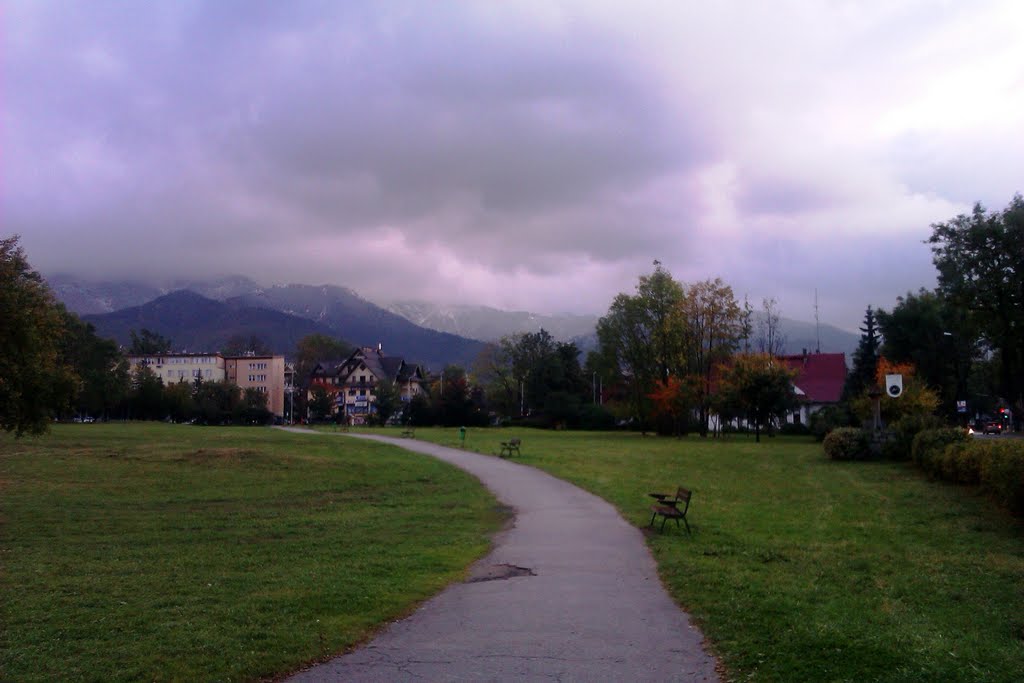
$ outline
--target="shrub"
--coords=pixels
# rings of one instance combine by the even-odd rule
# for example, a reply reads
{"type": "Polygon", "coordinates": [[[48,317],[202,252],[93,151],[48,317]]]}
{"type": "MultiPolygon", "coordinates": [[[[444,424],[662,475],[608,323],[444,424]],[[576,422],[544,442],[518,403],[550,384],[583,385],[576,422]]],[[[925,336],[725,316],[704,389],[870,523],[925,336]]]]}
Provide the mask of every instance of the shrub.
{"type": "Polygon", "coordinates": [[[845,404],[827,406],[811,415],[809,422],[810,433],[819,441],[823,441],[826,436],[836,428],[852,426],[853,422],[848,409],[845,404]]]}
{"type": "Polygon", "coordinates": [[[927,430],[941,429],[943,425],[941,419],[931,415],[923,415],[911,414],[903,417],[892,423],[887,431],[888,438],[883,447],[883,455],[886,459],[901,460],[906,460],[912,457],[913,442],[917,434],[927,430]]]}
{"type": "Polygon", "coordinates": [[[834,460],[866,460],[870,454],[869,439],[864,429],[849,427],[839,427],[831,431],[823,440],[823,447],[826,455],[834,460]]]}
{"type": "Polygon", "coordinates": [[[937,476],[942,476],[942,467],[941,462],[946,446],[959,442],[967,441],[967,434],[960,428],[941,428],[939,429],[927,429],[919,432],[913,437],[910,452],[913,461],[930,474],[937,476]]]}
{"type": "Polygon", "coordinates": [[[800,423],[783,423],[779,430],[780,435],[797,436],[805,436],[811,434],[811,432],[807,425],[800,423]]]}
{"type": "MultiPolygon", "coordinates": [[[[1015,439],[986,443],[979,453],[980,481],[982,488],[1000,504],[1006,507],[1013,513],[1019,516],[1024,516],[1024,443],[1015,439]]],[[[980,445],[985,442],[974,442],[971,446],[980,445]]]]}
{"type": "Polygon", "coordinates": [[[614,429],[615,425],[615,416],[601,405],[587,404],[580,410],[580,428],[587,430],[607,430],[614,429]]]}

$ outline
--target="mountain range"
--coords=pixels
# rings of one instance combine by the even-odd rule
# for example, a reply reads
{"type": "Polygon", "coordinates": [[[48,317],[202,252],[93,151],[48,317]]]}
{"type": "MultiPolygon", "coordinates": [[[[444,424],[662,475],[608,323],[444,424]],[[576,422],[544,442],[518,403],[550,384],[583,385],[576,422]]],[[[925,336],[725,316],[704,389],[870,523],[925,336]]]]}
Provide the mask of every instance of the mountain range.
{"type": "MultiPolygon", "coordinates": [[[[241,275],[201,281],[182,280],[159,284],[128,281],[90,282],[59,275],[46,278],[56,295],[71,310],[83,316],[102,333],[127,345],[130,330],[145,327],[172,339],[176,349],[218,350],[234,335],[261,337],[275,352],[291,354],[299,338],[316,332],[365,346],[382,344],[385,352],[438,369],[451,362],[468,367],[485,343],[510,334],[546,330],[559,340],[573,341],[584,351],[595,347],[597,316],[576,314],[544,315],[521,311],[505,311],[485,306],[443,305],[411,300],[375,304],[350,289],[332,285],[277,285],[265,288],[241,275]]],[[[795,353],[820,347],[823,352],[845,352],[850,359],[860,337],[830,325],[820,325],[783,318],[780,325],[786,340],[786,353],[795,353]]]]}

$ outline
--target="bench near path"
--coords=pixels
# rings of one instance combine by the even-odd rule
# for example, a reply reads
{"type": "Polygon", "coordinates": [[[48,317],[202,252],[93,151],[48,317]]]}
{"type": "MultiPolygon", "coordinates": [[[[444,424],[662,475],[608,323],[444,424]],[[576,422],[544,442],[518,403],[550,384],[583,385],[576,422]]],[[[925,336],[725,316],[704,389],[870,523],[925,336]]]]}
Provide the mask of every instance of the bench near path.
{"type": "MultiPolygon", "coordinates": [[[[293,675],[288,681],[718,681],[713,657],[702,648],[702,636],[665,592],[640,530],[624,521],[610,504],[591,494],[536,469],[502,459],[407,439],[352,434],[337,438],[364,438],[380,441],[444,460],[476,476],[502,503],[515,509],[515,524],[497,536],[493,551],[473,567],[469,581],[452,585],[428,601],[407,618],[389,625],[368,644],[350,653],[293,675]]],[[[294,429],[312,435],[333,435],[294,429]]]]}

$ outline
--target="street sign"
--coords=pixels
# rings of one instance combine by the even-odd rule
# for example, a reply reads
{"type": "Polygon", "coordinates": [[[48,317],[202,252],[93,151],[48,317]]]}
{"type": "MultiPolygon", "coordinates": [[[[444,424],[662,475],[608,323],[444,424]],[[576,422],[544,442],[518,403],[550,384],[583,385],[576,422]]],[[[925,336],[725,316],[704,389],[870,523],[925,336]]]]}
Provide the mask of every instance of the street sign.
{"type": "Polygon", "coordinates": [[[967,404],[966,400],[957,400],[956,405],[958,413],[967,413],[967,404]]]}

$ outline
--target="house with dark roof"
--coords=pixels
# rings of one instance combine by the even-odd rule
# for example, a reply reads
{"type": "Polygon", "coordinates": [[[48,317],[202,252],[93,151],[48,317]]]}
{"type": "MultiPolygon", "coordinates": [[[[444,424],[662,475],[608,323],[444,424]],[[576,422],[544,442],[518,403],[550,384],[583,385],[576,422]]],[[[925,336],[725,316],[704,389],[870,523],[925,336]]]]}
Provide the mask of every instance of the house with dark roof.
{"type": "Polygon", "coordinates": [[[799,404],[799,409],[789,416],[788,422],[800,424],[808,424],[811,415],[829,405],[837,404],[840,400],[847,372],[845,353],[805,353],[795,355],[779,356],[779,360],[796,373],[793,383],[799,404]]]}
{"type": "Polygon", "coordinates": [[[414,397],[425,392],[426,377],[420,365],[407,363],[402,357],[385,356],[380,345],[376,348],[366,347],[357,349],[343,361],[324,361],[316,364],[311,373],[310,384],[317,384],[324,387],[332,397],[338,414],[343,416],[350,424],[361,424],[374,413],[375,389],[383,381],[390,381],[398,388],[401,401],[406,404],[414,397]]]}

